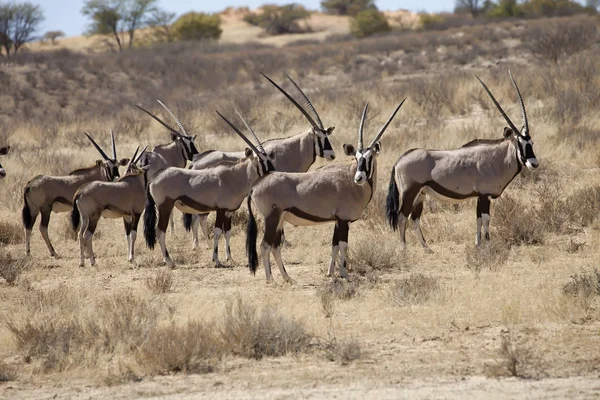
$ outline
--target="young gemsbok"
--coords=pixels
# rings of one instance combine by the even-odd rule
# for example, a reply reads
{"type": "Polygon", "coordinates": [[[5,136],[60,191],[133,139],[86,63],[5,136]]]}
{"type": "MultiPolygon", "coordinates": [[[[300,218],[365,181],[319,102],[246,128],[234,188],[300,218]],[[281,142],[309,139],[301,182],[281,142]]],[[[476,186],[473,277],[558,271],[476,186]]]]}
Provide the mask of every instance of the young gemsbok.
{"type": "Polygon", "coordinates": [[[351,163],[330,164],[308,173],[293,173],[273,172],[257,182],[250,193],[247,200],[249,215],[246,246],[250,270],[254,275],[258,262],[258,255],[256,249],[257,233],[257,225],[252,209],[252,201],[265,220],[265,231],[261,245],[261,249],[267,282],[271,282],[270,252],[272,252],[284,281],[291,281],[286,271],[281,257],[282,229],[284,221],[296,226],[333,222],[335,226],[332,242],[332,254],[327,276],[333,276],[338,252],[340,253],[340,276],[347,277],[346,270],[349,224],[359,219],[375,193],[377,178],[377,158],[381,149],[380,139],[404,102],[403,99],[366,149],[363,145],[363,134],[368,105],[364,109],[358,132],[358,148],[348,144],[344,145],[345,154],[356,158],[351,163]]]}
{"type": "Polygon", "coordinates": [[[410,217],[421,244],[427,252],[431,252],[423,236],[419,223],[425,197],[429,195],[442,202],[457,202],[471,198],[477,198],[476,217],[477,215],[476,245],[480,245],[482,224],[485,241],[489,239],[490,201],[499,197],[507,186],[521,170],[524,165],[531,170],[538,168],[539,164],[534,152],[525,108],[521,94],[510,70],[509,75],[518,97],[524,123],[523,128],[519,131],[500,106],[488,88],[481,79],[477,78],[508,125],[504,130],[503,138],[496,140],[474,140],[455,150],[438,150],[410,149],[400,157],[392,169],[386,207],[387,219],[394,231],[399,229],[402,248],[405,247],[406,220],[410,217]]]}
{"type": "MultiPolygon", "coordinates": [[[[10,150],[10,146],[0,147],[0,155],[4,155],[8,154],[9,150],[10,150]]],[[[0,179],[1,179],[5,178],[6,174],[6,170],[3,168],[1,164],[0,165],[0,179]]]]}
{"type": "Polygon", "coordinates": [[[166,247],[165,234],[170,215],[174,207],[183,212],[191,214],[217,212],[214,230],[214,241],[213,260],[216,267],[223,267],[218,258],[218,243],[222,231],[227,239],[226,249],[227,259],[231,259],[229,241],[232,214],[238,209],[253,184],[257,179],[273,170],[273,163],[252,130],[250,131],[257,142],[256,146],[222,115],[217,112],[249,146],[245,159],[241,160],[234,164],[229,164],[201,170],[195,170],[176,168],[166,168],[154,176],[148,178],[147,199],[144,218],[144,233],[147,245],[150,249],[154,248],[158,236],[164,262],[171,267],[175,266],[169,255],[166,247]]]}
{"type": "MultiPolygon", "coordinates": [[[[312,127],[306,131],[288,138],[278,139],[273,139],[263,142],[264,149],[272,159],[276,171],[289,172],[307,172],[318,156],[327,160],[335,160],[335,154],[330,141],[330,136],[336,127],[325,128],[319,115],[308,97],[295,81],[289,75],[285,75],[296,89],[308,107],[308,111],[303,107],[287,92],[266,75],[261,74],[278,90],[300,111],[312,127]]],[[[246,157],[244,152],[225,152],[213,150],[209,150],[196,157],[189,168],[198,170],[216,166],[220,164],[236,162],[246,157]]],[[[205,237],[208,242],[208,235],[207,214],[200,214],[194,215],[184,214],[184,224],[187,230],[192,230],[193,238],[193,249],[198,249],[198,226],[201,226],[205,237]]]]}
{"type": "Polygon", "coordinates": [[[93,181],[111,181],[119,177],[118,167],[126,165],[130,159],[124,158],[118,162],[114,135],[111,129],[111,136],[112,158],[108,157],[102,149],[88,133],[85,134],[100,154],[104,160],[97,160],[93,166],[76,170],[65,176],[52,176],[40,175],[35,177],[26,184],[24,191],[24,206],[22,212],[22,220],[25,230],[26,254],[30,255],[30,244],[32,229],[38,216],[41,212],[40,232],[52,257],[56,257],[56,253],[50,241],[48,234],[48,228],[51,212],[67,212],[72,210],[74,193],[84,184],[93,181]]]}

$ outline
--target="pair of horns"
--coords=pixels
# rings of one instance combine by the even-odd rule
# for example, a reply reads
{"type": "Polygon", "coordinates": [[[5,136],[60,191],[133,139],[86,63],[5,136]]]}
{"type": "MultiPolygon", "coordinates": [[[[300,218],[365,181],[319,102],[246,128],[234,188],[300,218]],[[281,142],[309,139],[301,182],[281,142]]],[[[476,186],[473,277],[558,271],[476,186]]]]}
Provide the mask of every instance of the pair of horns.
{"type": "Polygon", "coordinates": [[[261,74],[283,94],[296,106],[314,128],[319,130],[324,131],[324,126],[315,108],[306,95],[302,90],[290,76],[286,74],[286,76],[291,82],[294,86],[299,92],[306,102],[308,106],[314,117],[314,118],[294,99],[283,89],[272,80],[268,76],[261,72],[261,74]]]}
{"type": "Polygon", "coordinates": [[[525,137],[529,136],[529,130],[528,121],[523,100],[519,89],[514,79],[510,70],[508,72],[519,99],[523,119],[524,123],[523,133],[519,130],[515,126],[501,107],[491,92],[482,80],[476,75],[476,77],[482,85],[485,90],[500,113],[504,118],[512,130],[516,133],[520,135],[525,137]]]}
{"type": "Polygon", "coordinates": [[[152,117],[154,119],[166,128],[171,132],[179,136],[190,136],[185,129],[182,123],[166,105],[159,100],[156,100],[168,113],[175,121],[181,132],[176,130],[171,126],[150,112],[139,105],[135,105],[136,107],[152,117]]]}
{"type": "Polygon", "coordinates": [[[243,122],[246,127],[250,132],[256,141],[256,147],[252,142],[232,123],[218,111],[215,112],[235,131],[258,156],[266,156],[266,152],[263,147],[261,142],[253,130],[244,118],[239,112],[238,110],[235,110],[237,114],[243,122]]]}
{"type": "MultiPolygon", "coordinates": [[[[109,161],[111,160],[106,154],[103,150],[96,142],[88,132],[84,132],[84,133],[103,158],[104,160],[109,161]]],[[[112,129],[110,129],[111,139],[112,154],[113,156],[112,160],[115,161],[117,160],[116,146],[115,141],[114,134],[112,129]]]]}
{"type": "Polygon", "coordinates": [[[146,151],[148,146],[145,146],[142,151],[138,156],[138,152],[140,148],[140,146],[138,146],[135,151],[132,157],[126,167],[126,172],[128,172],[131,166],[131,165],[135,165],[140,160],[142,156],[145,152],[146,151]]]}
{"type": "MultiPolygon", "coordinates": [[[[379,141],[383,134],[390,124],[396,115],[399,110],[405,102],[406,97],[397,107],[385,123],[381,128],[373,140],[369,144],[368,148],[371,148],[375,143],[379,141]]],[[[364,134],[364,127],[366,119],[368,108],[368,102],[363,111],[359,127],[358,136],[359,136],[358,143],[358,149],[362,151],[364,148],[363,140],[364,134]]]]}

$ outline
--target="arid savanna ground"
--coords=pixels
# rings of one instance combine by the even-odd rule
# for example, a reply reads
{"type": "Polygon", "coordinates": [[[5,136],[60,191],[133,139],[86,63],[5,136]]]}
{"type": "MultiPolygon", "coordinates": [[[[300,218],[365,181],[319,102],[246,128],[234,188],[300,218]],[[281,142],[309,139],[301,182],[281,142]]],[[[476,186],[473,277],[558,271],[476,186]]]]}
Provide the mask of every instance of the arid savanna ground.
{"type": "Polygon", "coordinates": [[[176,398],[401,397],[430,398],[590,398],[600,396],[600,218],[600,88],[598,36],[577,36],[577,26],[596,32],[599,19],[583,18],[526,22],[515,21],[430,32],[407,32],[356,41],[343,36],[295,45],[235,44],[206,45],[180,44],[132,51],[119,57],[109,53],[85,54],[70,50],[25,53],[1,68],[0,144],[10,143],[12,153],[1,160],[9,175],[0,182],[0,271],[7,280],[0,280],[0,398],[123,398],[146,397],[176,398]],[[49,232],[60,258],[51,259],[35,227],[31,258],[25,257],[20,217],[23,185],[36,174],[63,174],[91,163],[98,157],[81,132],[90,131],[107,147],[109,127],[116,131],[119,157],[129,156],[138,145],[166,143],[169,135],[130,104],[140,103],[153,108],[157,97],[173,108],[190,131],[198,134],[198,149],[243,149],[243,143],[214,116],[214,108],[230,116],[237,107],[257,130],[265,138],[289,136],[307,129],[306,121],[258,74],[263,71],[281,82],[287,72],[304,87],[327,125],[337,126],[332,138],[339,162],[343,162],[342,143],[355,143],[360,111],[367,100],[373,110],[366,126],[370,138],[401,99],[409,98],[383,138],[378,165],[377,192],[362,219],[350,226],[350,280],[326,279],[333,226],[285,228],[290,245],[283,249],[283,258],[294,284],[284,284],[275,268],[273,284],[266,284],[262,267],[252,277],[245,258],[245,205],[238,211],[232,237],[233,266],[229,269],[213,269],[209,249],[192,250],[191,236],[184,231],[177,211],[175,233],[166,237],[177,266],[173,271],[163,266],[159,251],[146,249],[140,227],[134,264],[128,264],[122,221],[103,219],[95,236],[97,267],[78,268],[79,248],[65,214],[53,214],[49,232]],[[475,249],[475,200],[448,207],[428,200],[421,222],[434,254],[426,254],[409,228],[407,252],[400,251],[398,236],[385,225],[384,206],[391,168],[401,154],[413,147],[450,149],[476,138],[500,138],[505,124],[472,74],[477,74],[486,82],[518,127],[521,122],[516,97],[506,70],[511,69],[525,98],[539,170],[520,174],[492,206],[491,244],[475,249]],[[553,29],[572,34],[572,43],[552,39],[553,29]]]}

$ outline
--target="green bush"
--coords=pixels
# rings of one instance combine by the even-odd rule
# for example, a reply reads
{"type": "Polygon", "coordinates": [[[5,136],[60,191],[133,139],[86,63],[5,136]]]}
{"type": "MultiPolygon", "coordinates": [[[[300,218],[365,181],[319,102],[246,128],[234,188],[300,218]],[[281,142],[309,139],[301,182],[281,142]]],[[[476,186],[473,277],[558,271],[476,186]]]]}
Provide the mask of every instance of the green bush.
{"type": "Polygon", "coordinates": [[[573,0],[530,0],[525,2],[520,6],[526,16],[535,17],[546,17],[567,16],[585,12],[585,7],[573,0]]]}
{"type": "Polygon", "coordinates": [[[330,14],[355,16],[362,11],[367,10],[377,10],[374,0],[321,0],[321,6],[324,11],[330,14]]]}
{"type": "Polygon", "coordinates": [[[374,9],[359,12],[352,21],[350,29],[353,36],[358,37],[366,37],[378,33],[387,32],[391,30],[391,28],[385,16],[380,12],[374,9]]]}
{"type": "Polygon", "coordinates": [[[193,12],[190,12],[183,15],[176,20],[172,27],[173,36],[179,40],[192,40],[217,39],[221,36],[222,30],[220,26],[221,22],[219,15],[215,14],[209,14],[193,12]]]}
{"type": "Polygon", "coordinates": [[[259,12],[253,13],[249,13],[244,17],[244,21],[254,26],[258,26],[264,29],[269,35],[277,35],[289,33],[301,33],[310,30],[306,27],[301,27],[300,22],[310,16],[310,12],[301,5],[294,3],[281,6],[273,5],[264,5],[259,12]]]}

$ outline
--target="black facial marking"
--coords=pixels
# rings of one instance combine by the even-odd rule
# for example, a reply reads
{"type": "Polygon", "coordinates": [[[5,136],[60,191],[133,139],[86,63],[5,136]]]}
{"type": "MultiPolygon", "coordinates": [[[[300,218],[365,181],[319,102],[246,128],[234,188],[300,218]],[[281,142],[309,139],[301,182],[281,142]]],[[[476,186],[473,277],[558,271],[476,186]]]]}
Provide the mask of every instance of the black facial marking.
{"type": "Polygon", "coordinates": [[[326,136],[324,140],[323,146],[323,150],[327,151],[331,151],[332,149],[332,147],[328,137],[326,136]]]}

